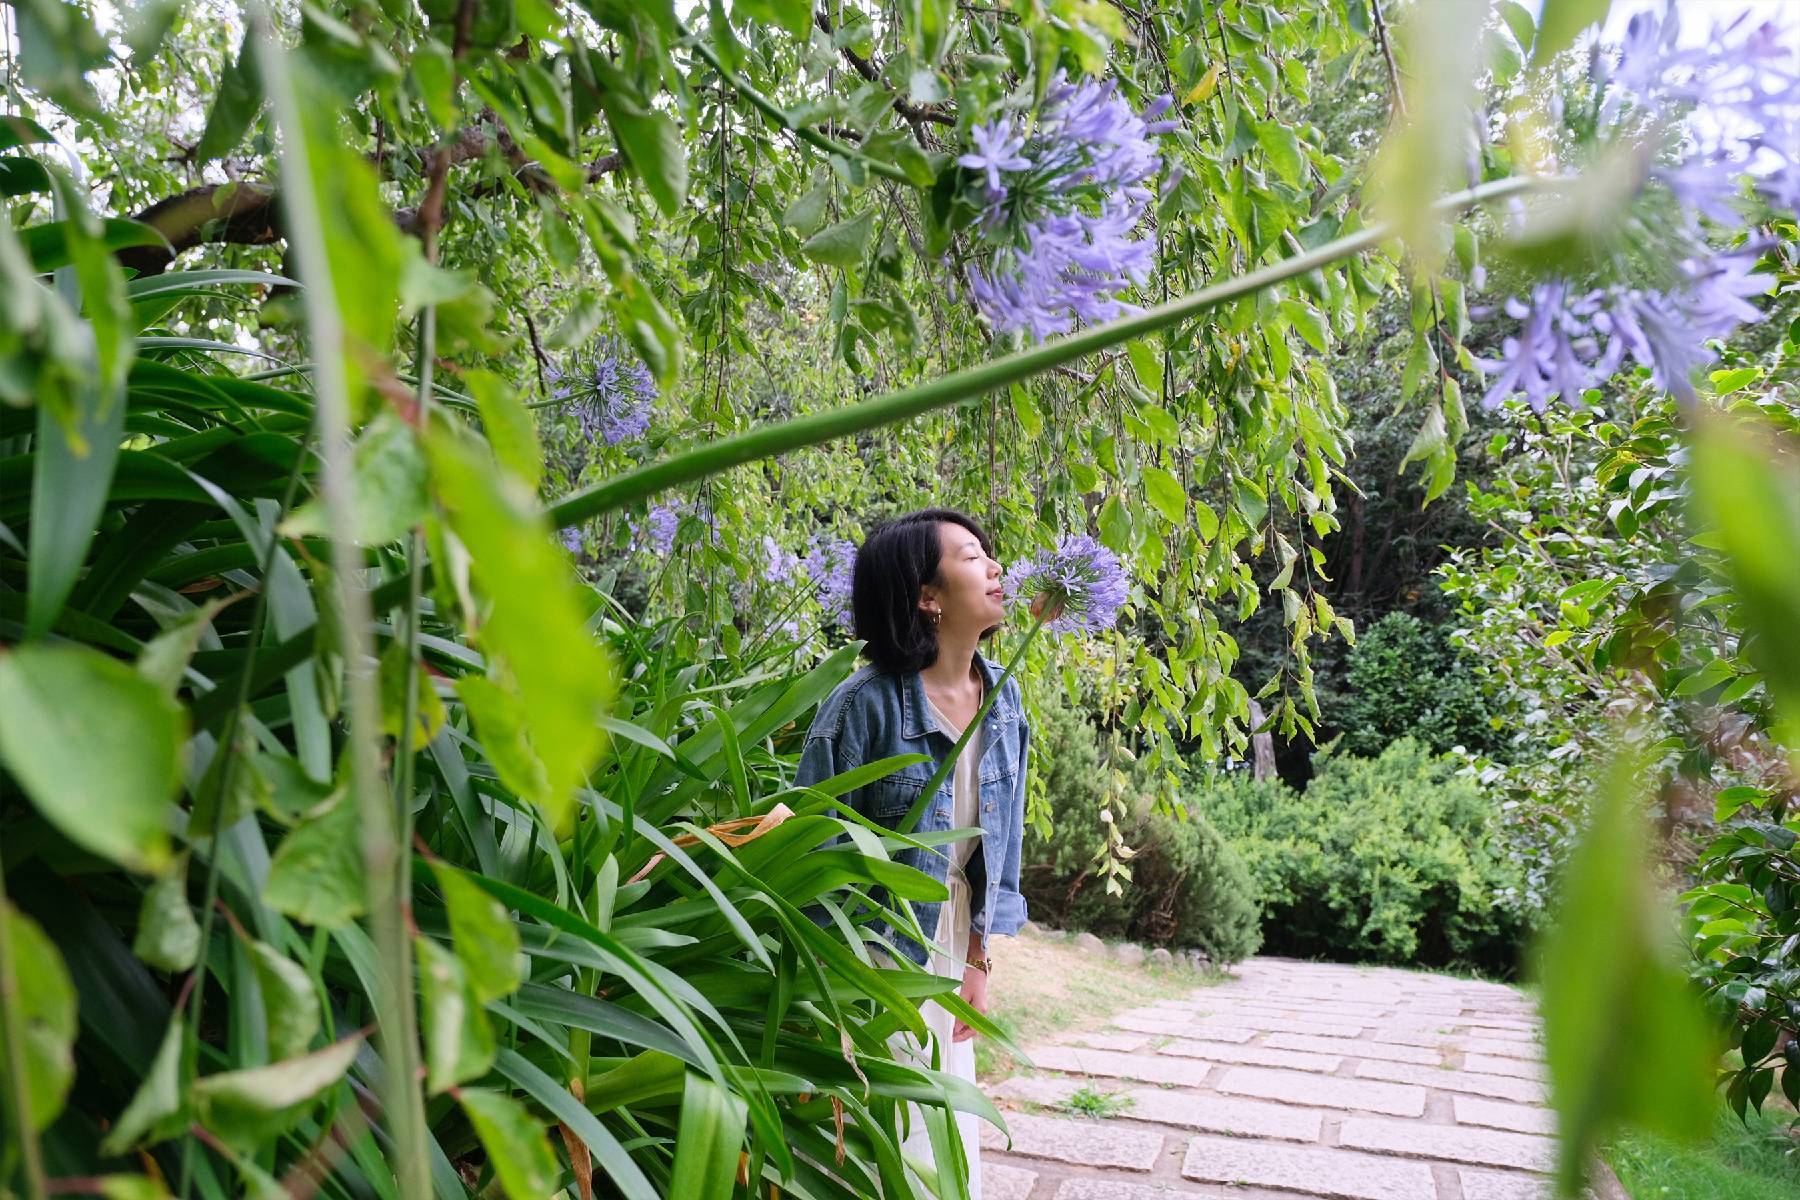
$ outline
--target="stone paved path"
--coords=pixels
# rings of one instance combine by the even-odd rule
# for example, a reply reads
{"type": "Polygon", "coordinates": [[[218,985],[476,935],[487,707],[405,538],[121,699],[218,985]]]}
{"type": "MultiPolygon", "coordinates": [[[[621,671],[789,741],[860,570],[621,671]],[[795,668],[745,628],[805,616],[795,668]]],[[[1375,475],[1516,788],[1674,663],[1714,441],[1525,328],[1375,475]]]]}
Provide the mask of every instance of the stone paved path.
{"type": "MultiPolygon", "coordinates": [[[[1234,1200],[1540,1200],[1555,1152],[1531,1004],[1499,984],[1379,968],[1254,958],[1235,969],[1232,981],[1115,1015],[1104,1029],[1072,1033],[1027,1050],[1039,1071],[1007,1080],[993,1091],[1012,1128],[1011,1147],[996,1129],[983,1126],[984,1200],[1172,1200],[1177,1197],[1230,1197],[1234,1200]],[[1130,1105],[1103,1120],[1076,1116],[1059,1106],[1080,1089],[1123,1096],[1130,1105]]],[[[1624,1196],[1611,1181],[1600,1194],[1624,1196]]]]}

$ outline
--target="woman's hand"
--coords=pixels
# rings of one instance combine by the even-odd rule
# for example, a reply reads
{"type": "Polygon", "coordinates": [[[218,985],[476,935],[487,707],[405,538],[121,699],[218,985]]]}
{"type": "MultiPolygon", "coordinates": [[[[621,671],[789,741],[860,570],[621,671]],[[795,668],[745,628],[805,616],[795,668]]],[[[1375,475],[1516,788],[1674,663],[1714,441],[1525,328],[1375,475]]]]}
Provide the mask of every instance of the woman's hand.
{"type": "MultiPolygon", "coordinates": [[[[959,995],[971,1007],[985,1016],[989,1010],[988,999],[989,976],[986,971],[973,964],[967,964],[959,995]]],[[[958,1019],[953,1027],[953,1042],[970,1041],[977,1033],[958,1019]]]]}

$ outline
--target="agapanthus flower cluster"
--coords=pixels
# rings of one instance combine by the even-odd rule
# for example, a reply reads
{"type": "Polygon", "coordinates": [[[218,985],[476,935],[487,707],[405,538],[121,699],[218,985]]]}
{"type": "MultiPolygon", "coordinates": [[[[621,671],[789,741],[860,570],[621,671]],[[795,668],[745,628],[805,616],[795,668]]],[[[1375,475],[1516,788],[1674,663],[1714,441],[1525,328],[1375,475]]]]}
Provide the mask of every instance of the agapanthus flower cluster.
{"type": "Polygon", "coordinates": [[[1112,628],[1130,590],[1124,569],[1115,553],[1084,533],[1061,537],[1056,546],[1008,570],[1004,583],[1009,602],[1042,600],[1042,611],[1051,614],[1044,627],[1054,632],[1102,632],[1112,628]]]}
{"type": "Polygon", "coordinates": [[[854,623],[851,604],[852,582],[856,551],[854,544],[843,538],[830,535],[815,535],[804,561],[806,572],[814,587],[817,600],[826,617],[845,630],[850,630],[854,623]]]}
{"type": "Polygon", "coordinates": [[[800,557],[796,553],[786,550],[771,535],[764,535],[762,539],[763,563],[763,576],[767,582],[777,585],[787,584],[793,580],[801,565],[800,557]]]}
{"type": "Polygon", "coordinates": [[[1072,329],[1076,320],[1105,321],[1132,309],[1117,294],[1149,277],[1153,246],[1132,236],[1154,197],[1147,183],[1162,163],[1154,139],[1178,124],[1158,119],[1173,103],[1168,95],[1154,100],[1140,115],[1118,94],[1113,80],[1071,83],[1060,70],[1049,86],[1034,121],[1027,112],[1009,112],[971,131],[974,149],[957,162],[983,177],[983,210],[974,228],[990,251],[986,263],[970,270],[970,291],[981,313],[1001,332],[1023,329],[1039,340],[1072,329]]]}
{"type": "Polygon", "coordinates": [[[1708,344],[1762,315],[1750,298],[1768,291],[1768,280],[1752,273],[1763,248],[1753,243],[1724,254],[1712,254],[1702,239],[1702,220],[1729,227],[1743,220],[1736,203],[1743,175],[1772,206],[1789,213],[1800,212],[1800,84],[1792,48],[1773,21],[1751,26],[1744,16],[1714,29],[1706,45],[1680,46],[1678,9],[1637,13],[1616,52],[1602,51],[1593,58],[1600,127],[1608,135],[1645,139],[1666,149],[1646,177],[1673,201],[1676,228],[1659,231],[1662,258],[1676,262],[1672,276],[1649,288],[1622,283],[1582,289],[1561,278],[1539,283],[1527,299],[1509,299],[1503,311],[1523,323],[1494,359],[1476,361],[1491,380],[1482,401],[1490,408],[1517,394],[1541,412],[1552,397],[1581,406],[1585,390],[1602,385],[1628,358],[1650,370],[1655,383],[1688,404],[1696,398],[1691,375],[1716,357],[1708,344]]]}
{"type": "Polygon", "coordinates": [[[681,519],[680,514],[673,507],[662,504],[652,506],[641,520],[633,518],[628,520],[633,549],[665,556],[672,552],[681,519]]]}
{"type": "Polygon", "coordinates": [[[612,446],[641,437],[648,428],[659,392],[648,369],[619,339],[603,335],[585,354],[576,356],[566,367],[550,367],[549,374],[553,398],[565,401],[576,418],[575,441],[586,445],[598,440],[612,446]]]}

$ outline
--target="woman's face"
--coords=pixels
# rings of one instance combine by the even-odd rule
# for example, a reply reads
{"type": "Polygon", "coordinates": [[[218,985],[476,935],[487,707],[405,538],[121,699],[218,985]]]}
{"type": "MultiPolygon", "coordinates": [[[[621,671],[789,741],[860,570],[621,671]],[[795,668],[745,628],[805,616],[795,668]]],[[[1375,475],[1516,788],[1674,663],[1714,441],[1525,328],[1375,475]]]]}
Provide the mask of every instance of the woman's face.
{"type": "Polygon", "coordinates": [[[921,605],[928,611],[936,604],[942,613],[940,627],[988,629],[1001,623],[1004,616],[1001,564],[984,551],[979,540],[971,531],[953,522],[939,522],[940,552],[939,580],[922,588],[921,605]]]}

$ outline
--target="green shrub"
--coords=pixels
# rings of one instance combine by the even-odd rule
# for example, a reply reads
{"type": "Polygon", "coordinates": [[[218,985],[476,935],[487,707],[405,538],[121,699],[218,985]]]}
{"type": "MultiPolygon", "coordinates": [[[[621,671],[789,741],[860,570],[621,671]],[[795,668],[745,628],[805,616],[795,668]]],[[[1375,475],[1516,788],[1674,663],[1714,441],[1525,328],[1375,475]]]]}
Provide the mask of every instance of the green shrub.
{"type": "Polygon", "coordinates": [[[1315,760],[1319,769],[1303,794],[1280,784],[1211,778],[1198,782],[1188,804],[1212,820],[1245,862],[1263,906],[1263,942],[1272,952],[1305,956],[1429,965],[1464,965],[1507,974],[1513,971],[1524,930],[1515,914],[1496,905],[1494,896],[1513,881],[1494,841],[1490,808],[1472,782],[1455,774],[1452,760],[1432,754],[1418,741],[1402,737],[1374,759],[1329,752],[1315,760]]]}
{"type": "Polygon", "coordinates": [[[1202,815],[1190,812],[1185,818],[1157,812],[1146,796],[1138,799],[1121,832],[1136,853],[1129,862],[1130,878],[1119,895],[1108,891],[1099,863],[1108,840],[1103,810],[1106,763],[1092,725],[1079,711],[1062,704],[1044,710],[1034,731],[1034,769],[1043,771],[1055,828],[1048,839],[1028,831],[1024,851],[1023,889],[1035,918],[1052,925],[1172,947],[1201,949],[1216,962],[1234,962],[1256,952],[1261,938],[1252,879],[1231,847],[1202,815]]]}
{"type": "Polygon", "coordinates": [[[1392,741],[1409,735],[1440,754],[1458,746],[1494,754],[1501,748],[1501,736],[1493,724],[1491,708],[1465,655],[1451,645],[1440,627],[1426,625],[1411,615],[1397,611],[1386,614],[1360,633],[1356,645],[1347,653],[1344,689],[1326,700],[1326,714],[1332,727],[1341,730],[1341,749],[1355,755],[1378,756],[1392,741]]]}

